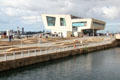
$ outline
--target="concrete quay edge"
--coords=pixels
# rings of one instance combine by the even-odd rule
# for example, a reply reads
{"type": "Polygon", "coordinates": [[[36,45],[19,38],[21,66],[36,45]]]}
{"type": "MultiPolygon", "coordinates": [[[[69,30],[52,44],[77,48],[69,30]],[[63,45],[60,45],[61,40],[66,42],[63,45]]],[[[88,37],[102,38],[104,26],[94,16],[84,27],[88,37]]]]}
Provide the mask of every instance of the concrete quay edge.
{"type": "Polygon", "coordinates": [[[82,48],[78,49],[71,50],[67,51],[54,53],[41,55],[37,56],[27,57],[19,59],[6,61],[0,62],[0,71],[3,71],[17,68],[26,66],[31,65],[33,64],[47,61],[52,60],[63,58],[69,56],[71,56],[79,54],[80,56],[80,54],[84,54],[96,51],[98,51],[110,48],[117,47],[119,43],[120,46],[120,41],[114,40],[113,42],[104,44],[102,45],[93,46],[89,47],[91,46],[88,47],[86,46],[82,48]]]}

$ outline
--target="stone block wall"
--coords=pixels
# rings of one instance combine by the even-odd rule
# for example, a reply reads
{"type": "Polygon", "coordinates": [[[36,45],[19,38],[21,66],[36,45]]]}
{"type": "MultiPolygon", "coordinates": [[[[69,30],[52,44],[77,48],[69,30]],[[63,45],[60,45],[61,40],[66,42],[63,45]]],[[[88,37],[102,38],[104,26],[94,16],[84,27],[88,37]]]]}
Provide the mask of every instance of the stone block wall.
{"type": "Polygon", "coordinates": [[[47,61],[61,58],[74,55],[81,54],[89,53],[90,52],[102,50],[114,47],[116,47],[118,43],[116,40],[115,42],[114,42],[110,44],[98,46],[90,47],[83,48],[72,50],[62,52],[54,53],[46,54],[38,56],[28,57],[19,59],[6,61],[0,62],[0,71],[2,71],[16,68],[25,66],[33,64],[47,61]]]}

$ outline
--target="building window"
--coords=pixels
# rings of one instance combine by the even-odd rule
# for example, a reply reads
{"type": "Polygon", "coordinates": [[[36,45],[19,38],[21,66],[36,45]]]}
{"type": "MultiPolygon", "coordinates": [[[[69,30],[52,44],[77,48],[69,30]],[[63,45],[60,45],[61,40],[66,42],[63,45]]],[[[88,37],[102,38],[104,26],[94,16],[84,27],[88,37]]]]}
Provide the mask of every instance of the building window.
{"type": "Polygon", "coordinates": [[[93,22],[93,25],[97,27],[105,26],[106,25],[101,23],[95,22],[93,22]]]}
{"type": "Polygon", "coordinates": [[[56,17],[55,19],[55,17],[51,17],[47,16],[46,19],[47,17],[47,22],[48,26],[55,26],[56,17]]]}
{"type": "Polygon", "coordinates": [[[66,23],[65,18],[60,18],[60,26],[66,26],[66,23]]]}
{"type": "Polygon", "coordinates": [[[78,27],[72,27],[73,32],[74,32],[78,31],[78,27]]]}
{"type": "Polygon", "coordinates": [[[79,27],[87,26],[87,22],[74,22],[73,21],[72,26],[79,27]]]}

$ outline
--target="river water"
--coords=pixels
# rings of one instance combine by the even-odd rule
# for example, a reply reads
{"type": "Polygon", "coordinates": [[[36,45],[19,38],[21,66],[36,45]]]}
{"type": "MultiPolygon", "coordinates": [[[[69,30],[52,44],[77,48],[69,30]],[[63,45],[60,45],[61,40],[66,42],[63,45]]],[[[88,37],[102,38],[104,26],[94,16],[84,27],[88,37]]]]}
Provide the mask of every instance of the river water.
{"type": "Polygon", "coordinates": [[[116,48],[110,49],[102,51],[95,52],[83,55],[80,55],[69,57],[62,59],[52,61],[36,64],[29,66],[21,68],[0,73],[0,80],[120,80],[120,48],[118,47],[116,48]]]}

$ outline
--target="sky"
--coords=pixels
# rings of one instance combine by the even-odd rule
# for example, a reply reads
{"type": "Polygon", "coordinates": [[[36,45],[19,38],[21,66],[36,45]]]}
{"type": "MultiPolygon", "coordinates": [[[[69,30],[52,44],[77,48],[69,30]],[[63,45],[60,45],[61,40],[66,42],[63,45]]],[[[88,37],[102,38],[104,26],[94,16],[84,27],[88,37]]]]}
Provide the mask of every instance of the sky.
{"type": "Polygon", "coordinates": [[[104,32],[120,32],[120,15],[119,17],[120,11],[120,0],[0,0],[0,30],[12,29],[16,30],[18,26],[19,28],[24,27],[26,31],[39,31],[44,29],[44,26],[41,18],[41,14],[70,14],[81,17],[88,18],[94,18],[102,20],[106,22],[107,23],[104,32]]]}

